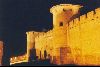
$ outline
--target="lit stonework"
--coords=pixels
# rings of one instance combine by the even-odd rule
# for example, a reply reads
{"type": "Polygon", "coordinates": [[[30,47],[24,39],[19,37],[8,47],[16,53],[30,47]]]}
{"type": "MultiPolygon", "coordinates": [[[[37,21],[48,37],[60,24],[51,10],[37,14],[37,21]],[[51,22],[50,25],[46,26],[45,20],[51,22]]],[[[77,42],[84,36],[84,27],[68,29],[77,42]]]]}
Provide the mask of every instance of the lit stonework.
{"type": "MultiPolygon", "coordinates": [[[[100,65],[100,8],[95,9],[94,11],[88,12],[88,13],[81,16],[79,16],[79,9],[82,7],[78,5],[66,4],[59,4],[61,5],[53,6],[50,10],[50,11],[53,15],[53,29],[47,32],[42,32],[28,31],[27,34],[27,53],[24,55],[23,56],[27,61],[27,63],[30,55],[30,49],[35,48],[36,50],[36,55],[38,58],[39,59],[50,59],[50,62],[54,64],[68,64],[85,65],[100,65]]],[[[14,58],[14,60],[18,59],[18,57],[14,58]]],[[[11,59],[13,62],[12,58],[11,59]]]]}
{"type": "Polygon", "coordinates": [[[35,48],[35,38],[37,35],[37,33],[33,31],[28,32],[26,33],[27,35],[27,60],[29,61],[30,54],[30,50],[33,48],[35,48]]]}
{"type": "MultiPolygon", "coordinates": [[[[53,25],[54,25],[54,29],[55,27],[59,27],[60,22],[63,22],[63,25],[65,25],[66,26],[66,24],[68,21],[71,21],[73,18],[72,17],[75,15],[79,15],[79,10],[82,6],[79,5],[72,5],[72,4],[60,4],[60,5],[56,5],[56,6],[54,6],[50,9],[50,11],[53,14],[53,25]],[[72,19],[71,18],[72,18],[72,19]]],[[[63,26],[63,27],[65,27],[63,26]]]]}
{"type": "Polygon", "coordinates": [[[0,67],[2,65],[2,61],[3,53],[3,43],[4,42],[0,41],[0,67]]]}
{"type": "Polygon", "coordinates": [[[54,53],[53,58],[53,62],[56,64],[68,64],[66,63],[70,64],[71,63],[67,60],[63,60],[66,59],[72,60],[68,58],[70,56],[68,56],[70,52],[70,47],[69,46],[67,40],[68,42],[67,35],[68,32],[67,29],[69,21],[71,21],[72,20],[80,14],[79,11],[79,9],[82,7],[78,5],[66,4],[61,4],[59,5],[53,6],[50,10],[50,11],[53,15],[53,28],[54,26],[53,31],[53,45],[55,45],[54,48],[53,53],[54,51],[53,55],[54,53]],[[69,51],[69,52],[67,51],[68,49],[69,51]]]}

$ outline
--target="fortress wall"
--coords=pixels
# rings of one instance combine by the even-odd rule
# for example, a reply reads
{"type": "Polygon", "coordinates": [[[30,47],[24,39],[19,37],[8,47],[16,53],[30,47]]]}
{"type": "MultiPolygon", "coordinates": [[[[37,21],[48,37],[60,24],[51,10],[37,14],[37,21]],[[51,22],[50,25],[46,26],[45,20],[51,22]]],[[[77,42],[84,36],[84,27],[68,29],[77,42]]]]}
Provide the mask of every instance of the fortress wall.
{"type": "Polygon", "coordinates": [[[3,41],[0,41],[0,66],[2,66],[2,62],[3,56],[3,45],[4,47],[3,41]]]}
{"type": "MultiPolygon", "coordinates": [[[[27,35],[27,48],[28,55],[26,55],[26,57],[29,56],[29,52],[28,51],[32,48],[33,45],[34,47],[34,43],[35,41],[36,54],[38,57],[38,59],[44,59],[44,50],[48,51],[47,52],[47,58],[50,58],[51,62],[51,63],[58,64],[70,64],[71,62],[71,64],[75,63],[73,64],[84,65],[100,65],[100,49],[99,51],[100,47],[100,8],[96,8],[98,9],[95,9],[95,11],[92,11],[73,20],[66,25],[63,26],[65,27],[59,27],[55,29],[51,30],[47,32],[37,32],[39,33],[35,32],[34,33],[32,32],[28,32],[27,35]],[[65,30],[65,28],[67,25],[68,27],[65,30]],[[40,53],[41,50],[41,55],[40,53]]],[[[13,63],[17,61],[18,62],[20,61],[15,59],[18,57],[14,58],[14,62],[12,59],[11,62],[12,63],[13,63]]],[[[24,59],[26,59],[25,57],[24,59]]]]}
{"type": "Polygon", "coordinates": [[[35,49],[35,37],[39,35],[39,33],[34,31],[30,31],[26,33],[27,35],[27,59],[29,62],[30,53],[31,55],[30,51],[33,49],[35,49]]]}
{"type": "Polygon", "coordinates": [[[51,57],[52,56],[53,44],[52,40],[53,42],[52,32],[54,31],[49,31],[45,34],[47,34],[47,44],[46,48],[48,55],[49,53],[51,57]]]}
{"type": "MultiPolygon", "coordinates": [[[[67,31],[65,30],[65,27],[62,26],[59,26],[58,28],[55,29],[53,29],[53,35],[52,36],[53,36],[53,48],[55,48],[53,49],[53,60],[55,64],[61,64],[61,61],[62,63],[65,63],[65,61],[63,60],[60,61],[61,58],[63,59],[65,54],[66,55],[66,53],[63,52],[62,50],[64,50],[65,48],[62,47],[67,47],[67,35],[66,34],[67,34],[67,31]],[[61,54],[63,56],[63,58],[62,57],[60,57],[61,54]],[[61,51],[62,51],[62,52],[61,51]]],[[[65,56],[66,57],[66,56],[65,56]]]]}
{"type": "Polygon", "coordinates": [[[44,41],[44,33],[38,33],[40,34],[36,37],[38,38],[35,38],[35,44],[36,48],[35,46],[36,50],[36,53],[40,60],[40,50],[41,52],[41,58],[43,58],[43,53],[44,41]]]}
{"type": "Polygon", "coordinates": [[[86,55],[91,53],[92,47],[91,47],[93,43],[91,42],[94,41],[94,37],[93,36],[95,36],[94,30],[95,30],[93,21],[91,21],[93,17],[93,11],[91,11],[91,12],[87,13],[87,18],[83,20],[82,21],[80,20],[81,24],[80,27],[81,27],[81,31],[83,31],[81,32],[81,39],[82,41],[81,42],[82,42],[82,46],[83,46],[83,54],[86,54],[86,55]],[[89,47],[88,45],[90,45],[89,47]],[[88,50],[89,48],[90,50],[88,50]],[[92,36],[92,37],[91,37],[92,36]]]}
{"type": "Polygon", "coordinates": [[[79,18],[80,20],[76,19],[75,18],[73,22],[72,20],[69,24],[69,33],[68,31],[69,35],[69,44],[71,48],[72,54],[74,58],[74,62],[77,64],[86,64],[84,65],[92,64],[97,65],[95,64],[100,64],[99,62],[100,61],[96,59],[100,57],[100,53],[98,52],[100,52],[99,48],[100,46],[99,42],[100,38],[100,25],[99,21],[100,23],[100,18],[94,18],[98,16],[99,17],[100,15],[98,15],[98,12],[100,12],[97,8],[95,11],[96,11],[96,14],[94,14],[94,11],[92,11],[88,13],[86,14],[88,15],[83,15],[79,17],[81,18],[79,18]]]}
{"type": "Polygon", "coordinates": [[[71,60],[67,57],[70,57],[71,53],[70,55],[70,47],[69,48],[67,37],[68,39],[67,34],[68,36],[67,29],[67,25],[66,24],[74,18],[78,16],[79,14],[79,8],[83,7],[79,5],[67,4],[61,4],[55,7],[52,7],[50,11],[53,15],[53,27],[54,25],[53,32],[53,42],[54,48],[53,53],[54,51],[53,58],[54,56],[53,60],[54,58],[54,63],[59,65],[60,64],[64,64],[69,63],[70,64],[68,60],[68,59],[71,60]],[[69,52],[67,52],[68,50],[69,52]]]}
{"type": "Polygon", "coordinates": [[[47,55],[47,59],[49,54],[50,55],[51,54],[52,46],[52,38],[51,34],[52,36],[52,31],[49,31],[45,33],[40,33],[38,37],[35,38],[36,44],[35,45],[37,50],[37,54],[39,54],[36,56],[40,56],[40,50],[41,52],[41,59],[44,59],[44,52],[46,49],[47,55]]]}
{"type": "Polygon", "coordinates": [[[35,43],[36,53],[36,57],[37,55],[40,60],[40,54],[41,46],[39,41],[41,40],[38,38],[38,35],[35,39],[35,43]]]}
{"type": "MultiPolygon", "coordinates": [[[[73,63],[75,59],[78,58],[79,58],[80,52],[80,45],[79,47],[80,41],[80,33],[79,29],[80,31],[79,26],[79,20],[78,22],[79,19],[77,17],[76,19],[70,22],[69,28],[68,31],[69,29],[68,35],[69,33],[68,37],[69,35],[69,45],[71,49],[71,51],[73,63]],[[70,25],[71,25],[71,26],[70,27],[70,25]]],[[[79,61],[78,60],[78,62],[79,62],[79,61]]]]}
{"type": "MultiPolygon", "coordinates": [[[[94,19],[94,12],[92,11],[88,13],[87,14],[87,19],[83,21],[83,24],[81,24],[81,28],[82,34],[81,32],[82,46],[83,46],[82,49],[82,53],[84,57],[84,64],[96,64],[97,63],[96,56],[98,56],[98,55],[94,53],[99,52],[100,52],[98,48],[99,47],[99,43],[98,38],[100,37],[99,33],[100,29],[99,31],[100,27],[99,29],[100,25],[99,27],[100,24],[99,23],[95,24],[94,19]]],[[[98,22],[96,18],[95,21],[97,21],[98,22]]]]}

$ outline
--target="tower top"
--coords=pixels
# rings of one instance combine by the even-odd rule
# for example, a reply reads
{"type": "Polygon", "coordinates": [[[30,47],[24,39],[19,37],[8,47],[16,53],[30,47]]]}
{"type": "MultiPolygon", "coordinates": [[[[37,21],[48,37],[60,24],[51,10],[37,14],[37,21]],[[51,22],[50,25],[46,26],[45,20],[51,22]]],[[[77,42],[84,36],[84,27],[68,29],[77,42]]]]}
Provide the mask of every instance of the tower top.
{"type": "Polygon", "coordinates": [[[67,4],[61,4],[59,5],[53,6],[50,10],[51,13],[54,14],[58,14],[62,12],[63,11],[72,10],[74,14],[77,14],[79,10],[79,8],[83,7],[79,5],[67,4]]]}

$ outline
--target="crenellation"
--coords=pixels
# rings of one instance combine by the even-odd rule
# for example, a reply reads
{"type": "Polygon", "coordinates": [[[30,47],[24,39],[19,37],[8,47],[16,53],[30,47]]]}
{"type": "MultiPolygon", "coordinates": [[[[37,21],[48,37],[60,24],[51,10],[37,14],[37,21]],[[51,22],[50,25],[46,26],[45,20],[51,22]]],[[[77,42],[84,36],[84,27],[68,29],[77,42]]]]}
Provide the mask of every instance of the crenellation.
{"type": "Polygon", "coordinates": [[[96,19],[100,18],[100,8],[96,8],[98,9],[95,9],[96,14],[94,15],[95,19],[96,19]]]}
{"type": "Polygon", "coordinates": [[[74,20],[74,26],[77,26],[79,24],[79,20],[80,19],[76,18],[74,20]]]}
{"type": "Polygon", "coordinates": [[[95,9],[96,14],[100,14],[100,8],[96,8],[98,9],[95,9]]]}
{"type": "Polygon", "coordinates": [[[80,22],[83,21],[84,21],[88,18],[86,18],[86,14],[81,16],[80,17],[80,22]]]}
{"type": "Polygon", "coordinates": [[[95,9],[95,13],[94,11],[92,11],[77,18],[71,19],[69,18],[72,17],[75,13],[76,15],[78,14],[77,12],[81,6],[79,5],[65,4],[62,4],[54,6],[50,9],[50,11],[53,15],[53,23],[54,27],[53,29],[48,31],[49,32],[40,32],[30,31],[25,33],[27,33],[27,50],[26,57],[28,58],[30,56],[28,52],[32,44],[30,46],[30,43],[35,42],[36,55],[38,58],[39,59],[45,59],[49,58],[51,63],[59,65],[62,64],[69,64],[84,65],[99,65],[100,63],[100,49],[99,51],[100,43],[99,44],[100,36],[100,23],[99,25],[100,19],[100,8],[95,9]],[[66,24],[69,19],[70,21],[68,27],[69,28],[66,28],[66,24]],[[44,50],[45,51],[47,52],[47,56],[45,58],[44,54],[44,50]],[[29,41],[28,40],[31,40],[31,42],[29,41]],[[49,53],[50,57],[48,55],[49,53]],[[67,19],[65,18],[68,17],[67,19]],[[67,22],[62,22],[65,21],[67,22]],[[58,14],[60,15],[57,15],[58,14]],[[94,24],[95,23],[97,24],[94,24]]]}
{"type": "Polygon", "coordinates": [[[92,12],[88,12],[87,15],[87,19],[90,20],[94,17],[94,11],[90,11],[92,12]]]}

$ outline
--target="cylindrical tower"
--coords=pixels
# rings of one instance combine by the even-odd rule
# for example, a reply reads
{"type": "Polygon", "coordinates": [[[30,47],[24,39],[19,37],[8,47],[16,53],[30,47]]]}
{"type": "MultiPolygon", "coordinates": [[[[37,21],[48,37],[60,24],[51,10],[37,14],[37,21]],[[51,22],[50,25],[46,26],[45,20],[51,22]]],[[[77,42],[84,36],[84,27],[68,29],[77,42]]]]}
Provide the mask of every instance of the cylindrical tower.
{"type": "Polygon", "coordinates": [[[54,28],[64,25],[66,25],[68,21],[70,21],[76,17],[78,14],[79,16],[79,9],[83,6],[78,5],[66,4],[62,4],[54,6],[50,9],[50,11],[53,15],[53,26],[54,28]],[[75,16],[75,17],[74,18],[74,16],[75,16]]]}
{"type": "Polygon", "coordinates": [[[50,9],[50,11],[53,15],[53,43],[54,47],[53,45],[54,50],[52,51],[54,51],[53,56],[54,57],[53,60],[55,64],[66,64],[70,62],[66,61],[68,58],[67,59],[68,54],[66,53],[70,52],[70,48],[67,43],[67,32],[68,34],[67,30],[68,22],[69,22],[79,15],[79,9],[82,7],[79,5],[65,4],[62,4],[54,6],[50,9]]]}
{"type": "MultiPolygon", "coordinates": [[[[33,53],[31,54],[31,52],[34,52],[35,53],[35,38],[37,36],[37,33],[33,31],[26,32],[27,35],[27,61],[29,61],[29,59],[30,59],[31,55],[33,55],[33,53]]],[[[35,55],[35,54],[34,55],[35,55]]]]}

